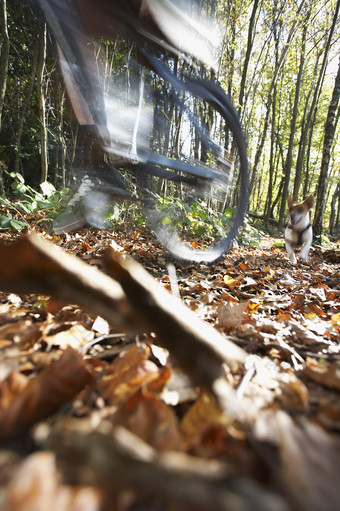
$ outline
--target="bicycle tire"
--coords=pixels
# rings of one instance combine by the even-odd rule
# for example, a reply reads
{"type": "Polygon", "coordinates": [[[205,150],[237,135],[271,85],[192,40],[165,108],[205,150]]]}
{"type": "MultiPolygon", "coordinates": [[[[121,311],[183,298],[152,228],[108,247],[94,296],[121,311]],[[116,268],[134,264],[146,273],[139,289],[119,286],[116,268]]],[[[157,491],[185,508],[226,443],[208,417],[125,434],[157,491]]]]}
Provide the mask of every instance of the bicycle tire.
{"type": "MultiPolygon", "coordinates": [[[[183,172],[176,170],[178,163],[171,166],[171,159],[167,160],[168,164],[164,172],[173,173],[173,178],[162,179],[162,173],[151,169],[144,183],[144,200],[144,213],[152,230],[158,239],[177,261],[212,264],[222,257],[231,246],[244,219],[248,201],[248,165],[246,144],[238,117],[231,101],[220,86],[213,82],[202,79],[188,79],[185,83],[185,96],[187,103],[181,110],[183,130],[189,132],[194,126],[195,146],[189,150],[197,155],[189,154],[187,150],[183,152],[183,146],[176,151],[171,147],[173,161],[186,160],[192,167],[205,165],[215,177],[209,178],[190,176],[183,172]],[[211,127],[195,114],[200,108],[204,114],[204,107],[209,109],[211,127]],[[213,130],[218,135],[218,142],[213,139],[213,130]]],[[[165,149],[157,148],[160,155],[165,149]]],[[[147,162],[144,170],[148,172],[147,162]]]]}

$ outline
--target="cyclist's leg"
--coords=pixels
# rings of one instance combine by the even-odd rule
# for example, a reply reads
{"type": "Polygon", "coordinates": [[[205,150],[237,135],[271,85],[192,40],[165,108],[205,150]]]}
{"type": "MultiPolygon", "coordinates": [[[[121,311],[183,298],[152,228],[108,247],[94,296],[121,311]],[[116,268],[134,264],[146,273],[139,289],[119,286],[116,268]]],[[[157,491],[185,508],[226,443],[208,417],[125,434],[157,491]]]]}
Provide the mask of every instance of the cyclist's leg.
{"type": "Polygon", "coordinates": [[[82,28],[69,0],[38,0],[49,22],[53,13],[55,15],[49,25],[57,39],[60,67],[67,92],[79,125],[73,169],[79,186],[66,211],[55,220],[55,228],[57,232],[72,230],[86,224],[104,227],[108,208],[113,199],[122,199],[132,197],[126,188],[123,180],[117,171],[109,165],[104,148],[110,145],[109,134],[106,123],[106,115],[104,101],[104,93],[96,67],[94,54],[90,48],[90,41],[82,28]]]}
{"type": "Polygon", "coordinates": [[[80,125],[94,125],[95,123],[91,112],[87,103],[86,102],[77,85],[69,65],[64,56],[60,48],[58,48],[59,63],[67,93],[73,109],[73,111],[80,125]]]}

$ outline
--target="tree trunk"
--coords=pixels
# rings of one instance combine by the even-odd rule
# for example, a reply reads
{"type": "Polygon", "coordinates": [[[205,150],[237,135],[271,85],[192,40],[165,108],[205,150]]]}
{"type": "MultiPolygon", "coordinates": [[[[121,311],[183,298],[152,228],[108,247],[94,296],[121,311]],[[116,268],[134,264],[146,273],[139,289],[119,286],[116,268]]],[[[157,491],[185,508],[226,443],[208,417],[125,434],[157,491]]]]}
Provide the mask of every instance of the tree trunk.
{"type": "Polygon", "coordinates": [[[228,86],[227,91],[230,98],[232,98],[232,86],[234,75],[234,62],[235,50],[233,46],[230,52],[230,62],[228,65],[229,70],[228,77],[228,86]]]}
{"type": "Polygon", "coordinates": [[[340,186],[339,184],[339,188],[338,205],[336,215],[334,231],[334,237],[336,240],[339,239],[340,223],[340,186]]]}
{"type": "MultiPolygon", "coordinates": [[[[296,171],[293,196],[298,199],[302,182],[303,171],[306,158],[305,158],[307,146],[308,145],[309,133],[312,132],[312,115],[315,110],[316,101],[319,95],[316,91],[315,84],[317,80],[317,75],[319,67],[319,61],[321,56],[321,52],[319,52],[315,64],[313,78],[308,95],[305,102],[304,111],[301,123],[301,132],[296,167],[296,171]],[[313,97],[312,105],[310,106],[312,95],[313,97]]],[[[302,194],[305,196],[305,186],[302,194]]],[[[307,171],[308,173],[308,167],[306,164],[307,171]]]]}
{"type": "Polygon", "coordinates": [[[9,38],[7,24],[7,13],[6,0],[0,0],[0,28],[1,40],[2,44],[1,46],[0,69],[0,130],[1,132],[2,120],[2,113],[4,104],[4,100],[6,91],[8,70],[9,54],[9,38]]]}
{"type": "MultiPolygon", "coordinates": [[[[272,109],[271,130],[270,152],[269,163],[269,177],[268,190],[266,200],[264,213],[265,223],[266,228],[268,231],[271,211],[271,206],[273,198],[272,196],[273,192],[274,170],[274,156],[275,150],[276,114],[277,87],[275,83],[273,90],[273,105],[272,109]]],[[[275,25],[274,28],[275,54],[275,69],[278,65],[279,56],[278,47],[278,38],[275,25]]]]}
{"type": "Polygon", "coordinates": [[[39,110],[40,133],[41,155],[41,177],[40,182],[43,182],[47,180],[48,170],[47,145],[47,137],[46,114],[44,78],[46,59],[46,24],[43,22],[39,37],[39,53],[37,73],[37,91],[39,110]]]}
{"type": "Polygon", "coordinates": [[[253,45],[253,34],[256,23],[255,22],[256,13],[258,8],[259,0],[254,0],[253,7],[248,29],[248,39],[245,60],[243,64],[243,68],[240,88],[239,97],[239,103],[238,110],[239,114],[241,114],[243,103],[245,91],[245,86],[249,63],[252,49],[253,45]]]}
{"type": "Polygon", "coordinates": [[[298,16],[301,12],[306,0],[302,0],[297,10],[297,14],[296,19],[292,26],[288,35],[282,51],[274,70],[273,77],[269,89],[267,96],[268,96],[267,107],[266,115],[264,125],[260,139],[257,148],[254,160],[254,163],[252,171],[252,176],[250,182],[250,194],[254,184],[256,175],[257,167],[260,161],[266,138],[269,122],[269,118],[272,105],[273,96],[273,91],[279,76],[279,73],[283,65],[289,49],[291,45],[293,40],[299,23],[298,20],[298,16]]]}
{"type": "Polygon", "coordinates": [[[60,82],[58,92],[58,96],[57,125],[57,145],[58,149],[57,153],[55,173],[55,184],[58,185],[58,170],[61,174],[61,183],[62,187],[66,187],[66,170],[65,166],[66,154],[66,145],[64,135],[64,110],[65,94],[65,90],[64,86],[60,82]]]}
{"type": "Polygon", "coordinates": [[[275,135],[276,113],[276,102],[277,90],[275,86],[273,93],[273,106],[272,110],[271,131],[270,151],[269,164],[269,175],[268,188],[265,206],[264,216],[266,229],[269,229],[269,224],[271,207],[273,190],[274,174],[274,164],[275,142],[275,135]]]}
{"type": "Polygon", "coordinates": [[[16,151],[14,163],[14,172],[20,172],[21,154],[21,142],[24,125],[25,117],[30,101],[33,90],[34,85],[34,81],[37,70],[38,59],[39,47],[39,41],[37,37],[36,41],[33,58],[30,79],[29,87],[26,94],[24,101],[22,110],[19,119],[18,129],[16,135],[16,151]]]}
{"type": "MultiPolygon", "coordinates": [[[[322,226],[325,204],[325,200],[331,150],[334,138],[335,124],[336,113],[339,101],[340,93],[340,58],[331,101],[329,106],[327,118],[326,120],[321,169],[318,182],[317,191],[316,206],[313,225],[313,229],[316,237],[320,237],[322,232],[322,226]]],[[[338,10],[339,8],[340,0],[338,2],[338,10]]]]}
{"type": "Polygon", "coordinates": [[[250,194],[252,190],[256,179],[257,166],[258,167],[261,157],[267,134],[268,127],[269,123],[269,119],[272,105],[272,93],[270,93],[268,97],[267,107],[265,120],[264,125],[261,136],[258,143],[257,149],[255,155],[254,161],[250,183],[250,194]]]}
{"type": "Polygon", "coordinates": [[[331,203],[331,208],[329,224],[329,228],[330,236],[335,240],[338,233],[338,216],[339,208],[340,200],[339,202],[340,194],[340,183],[338,183],[335,191],[332,198],[331,203]]]}
{"type": "MultiPolygon", "coordinates": [[[[288,195],[293,155],[294,143],[296,128],[299,101],[302,78],[304,66],[304,50],[302,49],[301,53],[299,69],[296,83],[295,92],[294,103],[291,122],[289,141],[287,154],[285,163],[284,174],[284,183],[279,217],[278,230],[281,230],[285,219],[286,213],[286,207],[288,195]]],[[[305,42],[306,33],[304,29],[303,36],[303,42],[305,42]]]]}

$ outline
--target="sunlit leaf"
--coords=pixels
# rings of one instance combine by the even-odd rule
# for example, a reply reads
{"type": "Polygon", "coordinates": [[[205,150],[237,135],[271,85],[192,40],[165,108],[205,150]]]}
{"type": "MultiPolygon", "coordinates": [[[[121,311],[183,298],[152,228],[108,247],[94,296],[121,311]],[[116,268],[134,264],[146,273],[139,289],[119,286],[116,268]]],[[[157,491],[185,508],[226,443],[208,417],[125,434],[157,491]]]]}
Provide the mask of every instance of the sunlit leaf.
{"type": "Polygon", "coordinates": [[[228,286],[234,287],[233,286],[235,285],[235,281],[231,276],[227,275],[225,275],[223,279],[225,284],[228,286]]]}
{"type": "Polygon", "coordinates": [[[40,183],[40,187],[42,191],[42,192],[46,197],[50,197],[56,190],[53,184],[49,182],[45,181],[45,182],[40,183]]]}
{"type": "Polygon", "coordinates": [[[331,319],[333,324],[339,326],[340,326],[340,313],[335,313],[337,314],[332,315],[331,319]]]}

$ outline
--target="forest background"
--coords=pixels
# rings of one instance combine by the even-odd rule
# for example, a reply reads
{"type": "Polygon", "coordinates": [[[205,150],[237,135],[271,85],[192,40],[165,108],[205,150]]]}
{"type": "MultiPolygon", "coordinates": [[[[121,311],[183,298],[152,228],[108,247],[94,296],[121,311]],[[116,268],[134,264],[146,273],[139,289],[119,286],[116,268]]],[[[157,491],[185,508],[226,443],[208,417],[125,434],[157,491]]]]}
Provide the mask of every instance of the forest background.
{"type": "MultiPolygon", "coordinates": [[[[281,232],[285,222],[288,194],[300,200],[313,192],[316,199],[313,225],[316,236],[326,235],[335,240],[339,239],[340,217],[340,146],[338,142],[339,130],[340,63],[339,0],[279,0],[273,3],[266,0],[219,0],[212,2],[201,2],[201,8],[208,11],[218,22],[221,34],[221,42],[216,77],[230,96],[240,116],[248,147],[251,191],[248,213],[262,220],[267,230],[275,219],[275,229],[281,232]]],[[[68,186],[72,177],[72,166],[78,127],[68,100],[58,66],[54,43],[45,26],[26,2],[0,0],[1,9],[0,18],[0,194],[2,205],[8,207],[8,201],[13,191],[13,179],[9,173],[23,176],[19,181],[38,189],[40,183],[48,181],[58,189],[68,186]]],[[[129,62],[134,56],[135,48],[120,39],[99,42],[95,50],[104,75],[104,84],[131,73],[129,62]]],[[[176,62],[179,74],[187,62],[180,59],[176,62]]]]}

